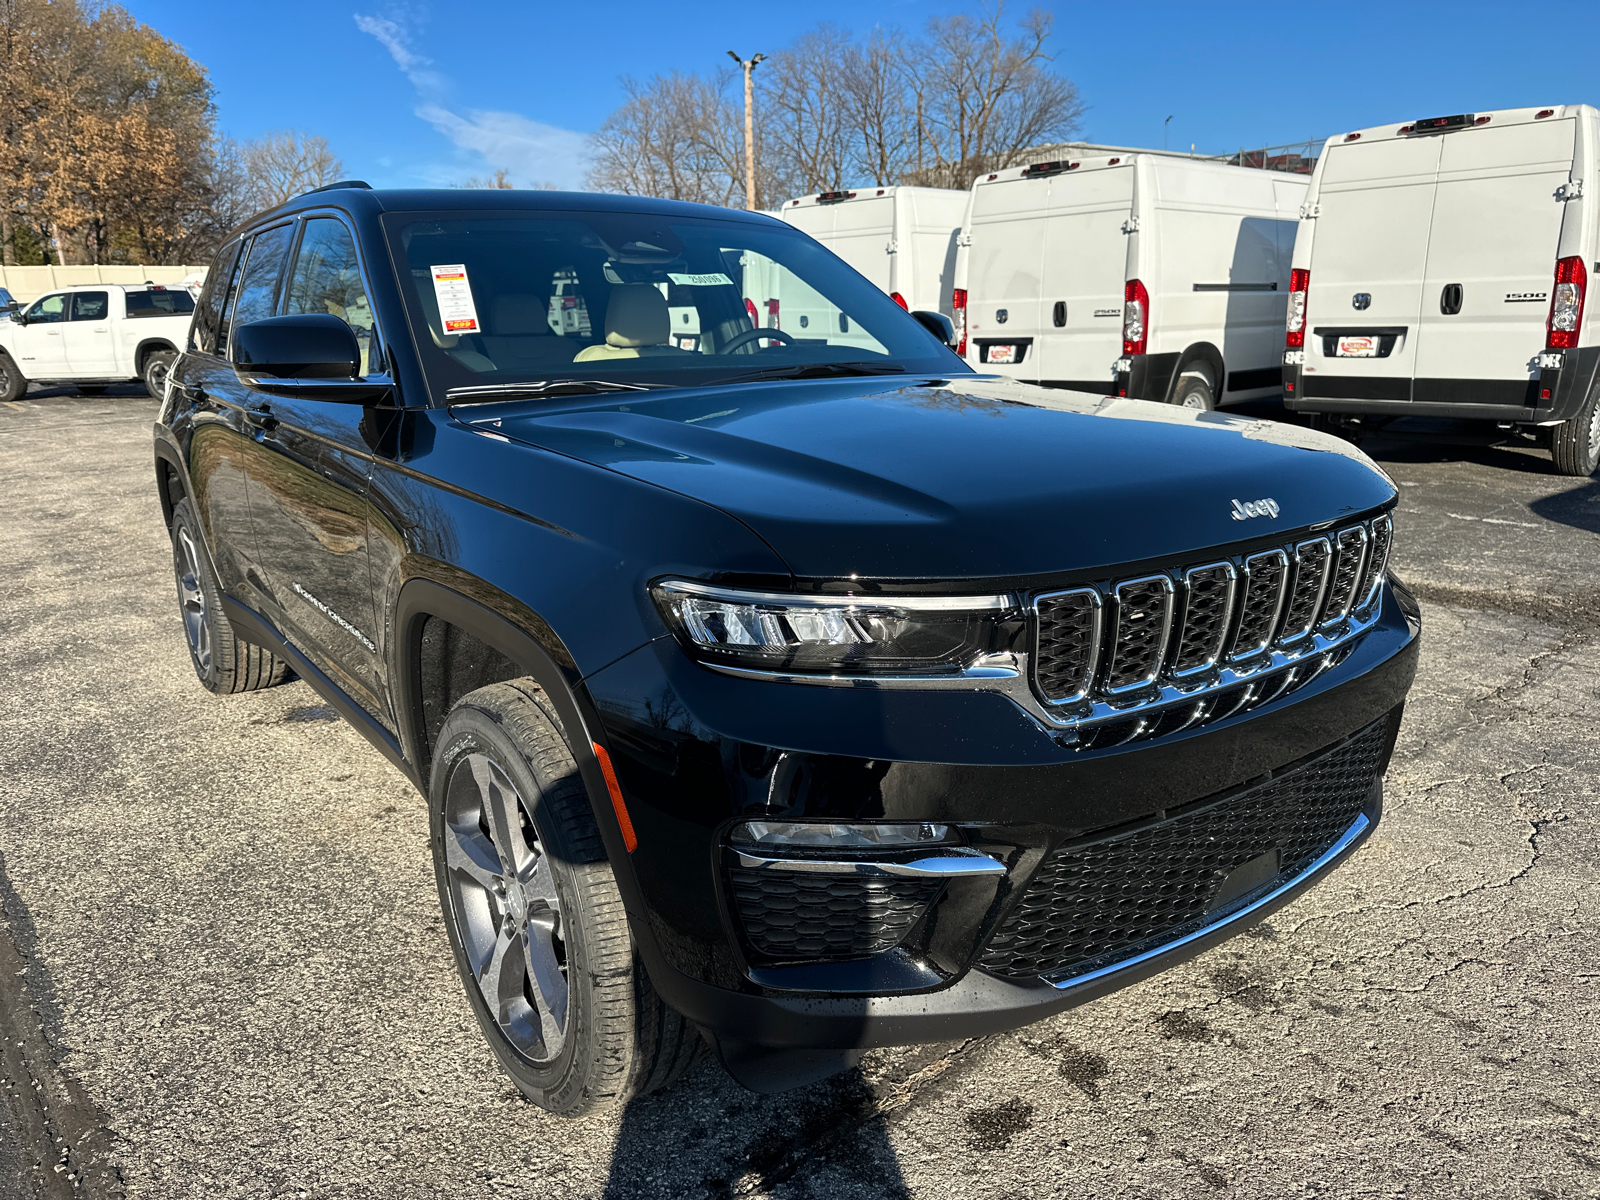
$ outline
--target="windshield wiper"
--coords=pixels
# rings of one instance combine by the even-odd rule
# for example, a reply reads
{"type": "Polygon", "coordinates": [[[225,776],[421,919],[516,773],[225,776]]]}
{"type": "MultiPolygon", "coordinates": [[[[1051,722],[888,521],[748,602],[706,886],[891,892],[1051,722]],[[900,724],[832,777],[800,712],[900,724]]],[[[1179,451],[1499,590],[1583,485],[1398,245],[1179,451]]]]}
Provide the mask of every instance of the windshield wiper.
{"type": "Polygon", "coordinates": [[[864,376],[905,373],[905,368],[897,364],[869,362],[822,362],[802,365],[777,366],[722,379],[718,383],[731,383],[769,379],[804,378],[818,378],[840,376],[864,376]]]}
{"type": "Polygon", "coordinates": [[[448,401],[455,404],[561,395],[580,395],[610,392],[650,390],[648,385],[622,383],[600,380],[556,380],[460,387],[448,389],[445,395],[448,401]]]}

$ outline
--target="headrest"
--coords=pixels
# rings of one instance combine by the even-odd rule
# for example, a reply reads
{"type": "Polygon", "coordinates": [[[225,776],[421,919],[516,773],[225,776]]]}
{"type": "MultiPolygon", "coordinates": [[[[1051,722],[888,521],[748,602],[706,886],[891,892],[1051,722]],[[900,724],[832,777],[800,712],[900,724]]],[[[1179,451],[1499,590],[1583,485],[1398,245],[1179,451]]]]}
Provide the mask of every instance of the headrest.
{"type": "Polygon", "coordinates": [[[493,301],[491,325],[488,332],[496,336],[552,335],[552,331],[548,321],[548,299],[530,294],[502,294],[493,301]]]}
{"type": "Polygon", "coordinates": [[[657,288],[648,284],[624,284],[612,286],[605,321],[606,343],[612,347],[629,348],[660,345],[667,342],[670,335],[670,316],[665,298],[657,288]]]}

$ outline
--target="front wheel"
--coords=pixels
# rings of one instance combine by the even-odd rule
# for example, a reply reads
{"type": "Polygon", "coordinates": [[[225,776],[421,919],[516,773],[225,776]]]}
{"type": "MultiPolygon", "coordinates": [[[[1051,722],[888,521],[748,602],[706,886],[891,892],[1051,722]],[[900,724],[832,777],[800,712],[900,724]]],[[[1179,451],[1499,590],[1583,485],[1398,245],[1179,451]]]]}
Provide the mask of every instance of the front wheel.
{"type": "Polygon", "coordinates": [[[21,398],[26,391],[28,382],[11,358],[4,350],[0,350],[0,402],[13,402],[21,398]]]}
{"type": "Polygon", "coordinates": [[[672,1082],[695,1061],[704,1046],[695,1029],[659,999],[633,946],[628,923],[583,780],[547,695],[526,680],[488,686],[466,696],[451,710],[439,734],[428,797],[436,878],[454,957],[478,1023],[502,1067],[527,1097],[556,1114],[572,1117],[615,1106],[672,1082]]]}
{"type": "Polygon", "coordinates": [[[159,400],[165,400],[165,388],[169,372],[176,355],[170,351],[158,351],[151,354],[145,362],[142,373],[142,378],[150,396],[159,400]]]}
{"type": "Polygon", "coordinates": [[[1600,386],[1597,386],[1577,415],[1553,428],[1551,436],[1552,459],[1558,472],[1566,476],[1586,477],[1592,475],[1600,465],[1600,386]]]}

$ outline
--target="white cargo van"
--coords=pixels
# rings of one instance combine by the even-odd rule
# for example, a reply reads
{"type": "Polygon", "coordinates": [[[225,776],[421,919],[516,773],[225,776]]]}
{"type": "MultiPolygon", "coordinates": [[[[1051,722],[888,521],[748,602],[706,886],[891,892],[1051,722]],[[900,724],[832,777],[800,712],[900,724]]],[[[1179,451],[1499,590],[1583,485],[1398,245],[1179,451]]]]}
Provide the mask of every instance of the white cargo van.
{"type": "Polygon", "coordinates": [[[966,191],[904,186],[891,186],[821,193],[790,200],[775,214],[813,237],[909,310],[937,311],[951,317],[957,237],[967,204],[966,191]]]}
{"type": "Polygon", "coordinates": [[[977,368],[1029,381],[1205,408],[1278,394],[1282,380],[1280,328],[1285,309],[1296,217],[1308,185],[1303,177],[1152,152],[1039,163],[984,175],[971,187],[958,257],[955,302],[959,351],[977,368]]]}
{"type": "Polygon", "coordinates": [[[1349,423],[1350,417],[1444,416],[1490,419],[1548,439],[1559,471],[1588,476],[1600,461],[1600,416],[1594,384],[1600,337],[1583,324],[1587,275],[1600,257],[1600,180],[1587,168],[1597,160],[1596,108],[1582,105],[1516,109],[1418,120],[1362,130],[1329,138],[1315,170],[1297,236],[1285,358],[1285,402],[1290,409],[1349,423]]]}

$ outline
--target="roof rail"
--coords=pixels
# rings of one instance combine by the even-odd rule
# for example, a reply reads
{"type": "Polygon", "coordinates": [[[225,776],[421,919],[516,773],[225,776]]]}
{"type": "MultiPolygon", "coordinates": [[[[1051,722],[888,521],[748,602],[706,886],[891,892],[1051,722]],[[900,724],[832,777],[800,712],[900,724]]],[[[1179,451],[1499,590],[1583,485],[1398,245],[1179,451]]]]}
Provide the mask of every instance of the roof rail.
{"type": "Polygon", "coordinates": [[[307,195],[334,190],[347,189],[353,189],[372,190],[370,184],[362,180],[342,180],[311,189],[301,195],[307,195]]]}

